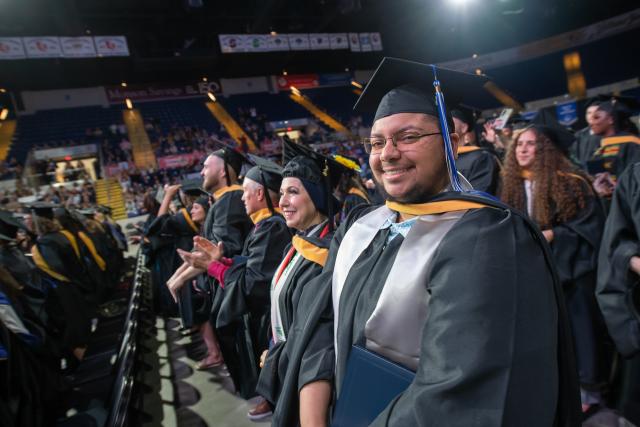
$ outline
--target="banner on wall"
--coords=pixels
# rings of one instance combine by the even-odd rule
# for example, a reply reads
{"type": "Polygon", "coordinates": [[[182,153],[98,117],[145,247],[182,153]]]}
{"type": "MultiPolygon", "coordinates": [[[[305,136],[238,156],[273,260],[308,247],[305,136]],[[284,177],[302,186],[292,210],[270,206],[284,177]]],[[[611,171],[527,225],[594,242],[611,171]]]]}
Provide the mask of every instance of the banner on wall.
{"type": "Polygon", "coordinates": [[[287,35],[270,35],[268,40],[269,50],[274,51],[289,51],[289,40],[287,35]]]}
{"type": "Polygon", "coordinates": [[[352,52],[359,52],[361,51],[359,34],[357,33],[349,33],[349,42],[350,48],[352,52]]]}
{"type": "Polygon", "coordinates": [[[290,49],[294,51],[302,51],[311,49],[310,48],[309,34],[289,34],[288,37],[290,49]]]}
{"type": "Polygon", "coordinates": [[[560,124],[564,126],[569,126],[578,121],[577,101],[571,101],[565,103],[556,105],[556,113],[557,119],[560,124]]]}
{"type": "Polygon", "coordinates": [[[229,53],[244,52],[244,38],[242,35],[233,34],[229,35],[219,35],[219,40],[222,53],[229,53]]]}
{"type": "Polygon", "coordinates": [[[195,162],[199,162],[203,155],[202,153],[196,152],[191,153],[182,154],[159,157],[157,159],[159,169],[172,169],[191,165],[195,162]]]}
{"type": "Polygon", "coordinates": [[[220,82],[211,80],[207,82],[199,82],[195,84],[173,85],[130,85],[126,87],[117,86],[105,87],[105,90],[108,101],[112,104],[122,103],[128,98],[134,102],[145,102],[172,99],[205,97],[209,91],[218,94],[221,92],[220,82]]]}
{"type": "Polygon", "coordinates": [[[63,56],[61,45],[58,37],[50,36],[45,36],[41,37],[23,37],[22,39],[27,57],[32,58],[58,58],[63,56]]]}
{"type": "Polygon", "coordinates": [[[276,81],[279,90],[288,90],[293,86],[298,89],[307,89],[312,88],[319,87],[319,76],[316,74],[301,74],[297,75],[278,76],[276,81]]]}
{"type": "Polygon", "coordinates": [[[95,36],[94,39],[95,46],[98,56],[129,56],[129,51],[126,39],[126,37],[122,36],[95,36]]]}
{"type": "Polygon", "coordinates": [[[380,33],[306,33],[272,34],[251,34],[247,35],[235,34],[222,34],[218,35],[221,53],[248,53],[282,51],[335,50],[350,49],[354,52],[382,51],[382,42],[380,33]]]}
{"type": "Polygon", "coordinates": [[[349,42],[348,37],[346,33],[339,33],[337,34],[330,34],[330,47],[332,50],[345,49],[349,49],[349,42]]]}
{"type": "Polygon", "coordinates": [[[22,59],[26,58],[26,56],[22,41],[19,37],[0,37],[0,59],[11,60],[18,59],[22,59]]]}
{"type": "Polygon", "coordinates": [[[84,58],[95,57],[97,56],[95,46],[92,37],[59,37],[60,42],[64,56],[70,58],[84,58]]]}
{"type": "Polygon", "coordinates": [[[383,47],[381,37],[379,32],[374,32],[376,33],[370,33],[370,40],[373,52],[374,51],[382,51],[383,47]]]}
{"type": "Polygon", "coordinates": [[[319,74],[319,86],[350,86],[352,78],[351,74],[347,73],[332,73],[328,74],[319,74]]]}
{"type": "Polygon", "coordinates": [[[329,34],[325,33],[313,33],[309,35],[310,45],[312,50],[327,50],[331,48],[330,43],[330,39],[329,34]]]}

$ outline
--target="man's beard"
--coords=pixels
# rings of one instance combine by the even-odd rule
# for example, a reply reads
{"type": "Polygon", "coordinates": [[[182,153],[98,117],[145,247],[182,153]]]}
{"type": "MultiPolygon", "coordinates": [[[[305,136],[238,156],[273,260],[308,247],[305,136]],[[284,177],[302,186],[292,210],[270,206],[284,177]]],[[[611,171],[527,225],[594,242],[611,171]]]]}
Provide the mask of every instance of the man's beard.
{"type": "Polygon", "coordinates": [[[387,201],[405,204],[418,204],[427,202],[446,188],[446,184],[439,190],[434,191],[434,188],[427,188],[416,186],[401,197],[393,197],[384,189],[384,185],[373,176],[373,180],[377,189],[380,193],[385,201],[387,201]]]}
{"type": "Polygon", "coordinates": [[[203,190],[207,192],[211,193],[212,189],[216,187],[218,185],[219,181],[212,177],[211,178],[205,179],[203,182],[203,190]]]}

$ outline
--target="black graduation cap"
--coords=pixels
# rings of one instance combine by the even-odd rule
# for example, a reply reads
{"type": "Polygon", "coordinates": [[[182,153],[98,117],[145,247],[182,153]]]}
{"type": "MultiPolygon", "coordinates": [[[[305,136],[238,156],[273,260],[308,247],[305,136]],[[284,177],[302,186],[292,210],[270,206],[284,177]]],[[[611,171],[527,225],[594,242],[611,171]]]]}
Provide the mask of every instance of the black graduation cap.
{"type": "MultiPolygon", "coordinates": [[[[464,105],[468,106],[481,105],[489,96],[483,86],[489,81],[488,77],[441,68],[430,64],[420,63],[396,58],[384,57],[354,107],[354,110],[365,112],[375,111],[374,122],[379,119],[396,113],[422,113],[438,117],[438,112],[435,101],[434,80],[439,80],[448,105],[464,105]]],[[[447,120],[451,129],[453,129],[451,115],[447,113],[447,120]]]]}
{"type": "Polygon", "coordinates": [[[204,195],[208,196],[208,193],[202,189],[202,185],[203,181],[201,178],[197,178],[193,179],[186,179],[182,180],[180,190],[185,194],[192,196],[199,196],[204,195]]]}
{"type": "Polygon", "coordinates": [[[24,206],[33,214],[37,216],[53,220],[54,216],[54,210],[62,206],[54,203],[44,202],[33,202],[24,206]]]}
{"type": "Polygon", "coordinates": [[[86,208],[82,209],[77,209],[75,210],[77,213],[82,215],[88,218],[93,218],[96,212],[96,209],[94,208],[86,208]]]}
{"type": "Polygon", "coordinates": [[[476,110],[471,108],[466,107],[461,105],[457,105],[454,109],[451,110],[451,116],[463,122],[468,125],[469,131],[473,131],[475,129],[476,119],[476,110]]]}
{"type": "Polygon", "coordinates": [[[505,126],[505,127],[509,127],[514,130],[518,130],[522,129],[526,127],[530,124],[530,121],[529,121],[519,114],[513,114],[508,120],[505,126]]]}
{"type": "Polygon", "coordinates": [[[261,184],[267,188],[276,192],[279,192],[282,179],[282,172],[283,168],[277,164],[271,161],[252,154],[247,155],[249,162],[254,166],[249,169],[245,175],[245,178],[248,178],[256,182],[261,184]]]}
{"type": "Polygon", "coordinates": [[[14,240],[18,229],[25,229],[25,227],[11,212],[4,210],[0,210],[0,240],[5,240],[10,241],[14,240]]]}
{"type": "Polygon", "coordinates": [[[224,161],[225,167],[227,174],[227,185],[231,185],[230,179],[228,175],[228,171],[227,166],[231,167],[235,171],[236,175],[240,175],[242,168],[243,163],[247,161],[246,157],[240,152],[229,145],[221,142],[218,143],[223,147],[210,154],[220,158],[224,161]]]}
{"type": "Polygon", "coordinates": [[[203,196],[201,197],[200,197],[193,202],[194,204],[198,204],[202,206],[204,209],[207,213],[210,207],[209,200],[209,196],[203,196]]]}
{"type": "Polygon", "coordinates": [[[533,119],[529,127],[534,128],[549,138],[556,147],[565,154],[568,154],[570,147],[575,140],[573,133],[559,123],[556,118],[554,113],[548,109],[544,109],[539,111],[537,115],[533,119]]]}
{"type": "Polygon", "coordinates": [[[337,209],[339,203],[333,195],[333,191],[339,184],[342,176],[350,174],[350,169],[331,158],[323,155],[314,151],[310,148],[286,139],[284,145],[284,153],[285,166],[282,173],[282,177],[295,177],[301,179],[312,199],[317,209],[328,216],[330,227],[333,227],[333,216],[337,209]],[[323,193],[321,201],[319,195],[314,196],[310,190],[311,186],[305,183],[310,183],[317,188],[321,188],[323,193]]]}
{"type": "Polygon", "coordinates": [[[283,172],[283,177],[289,177],[291,176],[317,183],[322,182],[327,178],[329,183],[330,190],[335,189],[338,185],[342,176],[346,174],[350,174],[350,169],[332,158],[316,152],[309,147],[289,140],[285,140],[284,145],[284,158],[285,166],[283,172]]]}

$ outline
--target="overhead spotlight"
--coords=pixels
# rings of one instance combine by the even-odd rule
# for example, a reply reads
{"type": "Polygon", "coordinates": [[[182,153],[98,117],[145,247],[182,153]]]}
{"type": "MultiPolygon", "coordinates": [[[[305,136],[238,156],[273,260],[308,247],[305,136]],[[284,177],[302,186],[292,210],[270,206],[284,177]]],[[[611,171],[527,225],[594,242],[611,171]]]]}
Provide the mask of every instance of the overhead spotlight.
{"type": "Polygon", "coordinates": [[[285,76],[289,75],[287,74],[289,73],[285,70],[283,70],[282,74],[285,76]]]}
{"type": "Polygon", "coordinates": [[[3,121],[8,117],[9,111],[7,108],[3,108],[0,112],[0,121],[3,121]]]}
{"type": "Polygon", "coordinates": [[[127,87],[127,83],[125,82],[121,82],[121,87],[127,87]]]}
{"type": "Polygon", "coordinates": [[[301,94],[299,90],[295,87],[294,86],[290,86],[290,89],[293,94],[297,96],[301,96],[301,94]]]}
{"type": "Polygon", "coordinates": [[[351,83],[351,85],[359,89],[363,89],[363,85],[358,82],[354,80],[352,80],[351,83]]]}
{"type": "Polygon", "coordinates": [[[474,59],[478,58],[478,54],[474,53],[472,56],[473,60],[474,59]]]}
{"type": "Polygon", "coordinates": [[[205,82],[209,81],[208,80],[208,78],[206,77],[202,77],[202,81],[205,82]]]}
{"type": "Polygon", "coordinates": [[[345,72],[349,72],[351,70],[348,68],[349,67],[345,68],[345,72]]]}
{"type": "Polygon", "coordinates": [[[6,89],[4,88],[0,88],[0,93],[6,93],[6,89]]]}
{"type": "Polygon", "coordinates": [[[213,93],[209,91],[208,93],[207,91],[207,95],[211,101],[216,102],[217,102],[217,99],[213,93]]]}
{"type": "Polygon", "coordinates": [[[478,75],[482,75],[482,70],[480,68],[476,68],[478,69],[475,69],[475,74],[478,75]]]}
{"type": "Polygon", "coordinates": [[[126,106],[129,110],[133,109],[133,104],[130,98],[126,98],[125,100],[125,104],[126,106]]]}
{"type": "Polygon", "coordinates": [[[270,34],[272,36],[276,36],[277,34],[277,32],[275,31],[271,31],[270,34]]]}

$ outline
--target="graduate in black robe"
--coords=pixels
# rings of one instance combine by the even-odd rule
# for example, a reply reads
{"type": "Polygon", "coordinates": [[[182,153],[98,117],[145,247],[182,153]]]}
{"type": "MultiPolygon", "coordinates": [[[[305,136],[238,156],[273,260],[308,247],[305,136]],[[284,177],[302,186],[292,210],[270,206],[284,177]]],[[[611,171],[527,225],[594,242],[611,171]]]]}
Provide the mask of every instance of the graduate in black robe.
{"type": "Polygon", "coordinates": [[[488,147],[481,147],[476,144],[477,138],[472,111],[459,107],[451,111],[456,131],[460,138],[461,144],[458,148],[458,156],[456,163],[458,170],[469,182],[475,190],[484,192],[491,195],[495,195],[498,188],[500,177],[500,162],[496,154],[488,147]]]}
{"type": "Polygon", "coordinates": [[[593,99],[586,104],[585,119],[587,123],[586,127],[575,132],[575,140],[569,150],[571,156],[578,164],[582,169],[586,171],[586,164],[591,158],[600,145],[600,141],[601,137],[593,133],[590,125],[593,119],[593,117],[600,103],[607,101],[600,96],[593,99]]]}
{"type": "Polygon", "coordinates": [[[541,229],[550,246],[564,292],[573,335],[582,395],[583,411],[587,417],[598,410],[604,403],[603,392],[607,389],[612,357],[612,351],[595,295],[597,260],[605,217],[605,212],[586,175],[576,168],[568,158],[569,147],[573,141],[573,135],[553,119],[554,123],[542,125],[535,123],[525,129],[518,135],[511,150],[507,152],[503,174],[503,185],[500,195],[502,201],[526,213],[541,229]]]}
{"type": "Polygon", "coordinates": [[[640,163],[633,164],[619,177],[617,186],[613,195],[609,215],[607,219],[600,251],[597,290],[597,298],[609,332],[615,343],[617,349],[624,358],[620,374],[620,393],[616,406],[626,417],[636,424],[640,423],[640,368],[640,290],[638,286],[640,271],[640,163]]]}
{"type": "Polygon", "coordinates": [[[587,168],[590,174],[595,175],[594,187],[600,196],[609,199],[615,187],[617,178],[629,166],[640,161],[640,139],[637,135],[638,131],[634,124],[629,120],[630,112],[623,102],[615,99],[600,103],[592,119],[591,128],[594,134],[601,137],[599,145],[587,163],[587,168]],[[601,185],[602,180],[610,185],[601,185]]]}
{"type": "Polygon", "coordinates": [[[180,251],[185,260],[197,260],[197,264],[207,268],[209,275],[215,278],[219,285],[224,291],[215,326],[222,353],[237,392],[246,399],[254,396],[258,376],[259,356],[268,346],[269,315],[270,309],[269,287],[286,245],[290,242],[291,236],[284,219],[277,209],[281,178],[281,169],[278,165],[252,155],[249,160],[256,165],[246,173],[243,183],[243,199],[247,213],[255,225],[245,241],[242,253],[234,258],[224,258],[220,247],[204,239],[197,239],[196,248],[200,251],[194,255],[180,251]]]}
{"type": "Polygon", "coordinates": [[[60,229],[59,225],[53,223],[53,210],[59,206],[43,203],[35,203],[29,207],[32,213],[31,221],[35,228],[38,237],[31,249],[33,260],[49,287],[54,288],[62,309],[58,313],[59,317],[51,320],[61,329],[62,339],[65,349],[72,349],[77,359],[81,359],[88,342],[91,326],[91,319],[95,314],[97,302],[96,298],[95,287],[85,269],[77,242],[71,233],[60,229]]]}
{"type": "MultiPolygon", "coordinates": [[[[484,78],[386,57],[361,95],[357,108],[377,108],[372,134],[364,143],[370,154],[370,165],[387,201],[384,207],[357,209],[336,232],[323,273],[305,287],[298,311],[307,318],[292,330],[289,371],[305,366],[284,384],[274,416],[274,425],[295,425],[295,399],[299,396],[300,417],[310,422],[325,423],[333,385],[339,400],[352,346],[358,345],[415,371],[413,382],[386,406],[371,425],[411,426],[430,425],[465,426],[504,426],[579,425],[579,397],[570,334],[564,310],[563,297],[548,247],[534,224],[505,205],[463,190],[457,175],[454,158],[458,143],[450,116],[444,110],[441,87],[448,98],[473,96],[485,82],[484,78]],[[437,72],[436,107],[433,82],[426,77],[437,72]]],[[[365,410],[372,395],[351,403],[354,410],[365,410]]]]}
{"type": "MultiPolygon", "coordinates": [[[[268,403],[258,404],[249,414],[249,418],[256,420],[271,412],[271,407],[277,405],[280,389],[288,372],[287,338],[293,327],[300,297],[305,286],[321,272],[325,263],[334,227],[329,221],[331,206],[337,204],[332,195],[332,182],[343,182],[352,175],[348,170],[334,165],[330,180],[326,180],[322,170],[330,160],[321,155],[289,142],[285,144],[285,157],[286,163],[280,201],[281,206],[287,213],[287,224],[297,231],[278,268],[271,284],[271,313],[270,346],[265,358],[259,380],[257,391],[268,403]]],[[[345,162],[334,156],[334,160],[345,166],[345,162]]]]}

